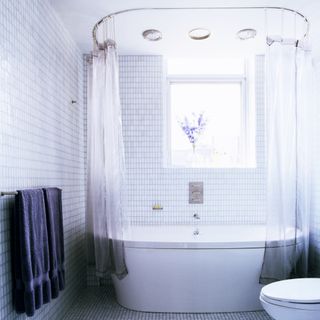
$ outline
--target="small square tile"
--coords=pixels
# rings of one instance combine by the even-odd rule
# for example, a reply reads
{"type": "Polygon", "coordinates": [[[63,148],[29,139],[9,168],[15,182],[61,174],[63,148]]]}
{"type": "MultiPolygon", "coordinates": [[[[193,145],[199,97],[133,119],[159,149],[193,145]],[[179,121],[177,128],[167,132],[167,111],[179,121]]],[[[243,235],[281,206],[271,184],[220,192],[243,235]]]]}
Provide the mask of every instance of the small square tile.
{"type": "MultiPolygon", "coordinates": [[[[82,54],[53,9],[47,0],[0,0],[0,7],[0,176],[0,190],[6,191],[45,186],[56,186],[63,189],[63,208],[64,218],[66,286],[57,299],[39,309],[32,319],[61,319],[79,292],[86,284],[86,259],[84,254],[85,242],[85,201],[86,197],[85,176],[85,117],[86,113],[83,95],[83,87],[84,79],[82,54]],[[71,99],[78,100],[77,105],[71,105],[71,99]]],[[[26,315],[19,315],[13,310],[12,303],[11,263],[10,254],[10,220],[13,204],[13,197],[0,197],[0,262],[1,266],[0,283],[0,319],[12,320],[17,319],[26,319],[26,315]]]]}
{"type": "Polygon", "coordinates": [[[116,301],[114,291],[112,286],[108,286],[103,288],[91,288],[85,289],[79,297],[76,303],[72,306],[70,311],[63,320],[85,320],[89,319],[94,320],[101,320],[99,319],[112,320],[272,320],[265,312],[261,311],[256,312],[222,313],[163,313],[141,312],[134,311],[121,307],[116,301]]]}

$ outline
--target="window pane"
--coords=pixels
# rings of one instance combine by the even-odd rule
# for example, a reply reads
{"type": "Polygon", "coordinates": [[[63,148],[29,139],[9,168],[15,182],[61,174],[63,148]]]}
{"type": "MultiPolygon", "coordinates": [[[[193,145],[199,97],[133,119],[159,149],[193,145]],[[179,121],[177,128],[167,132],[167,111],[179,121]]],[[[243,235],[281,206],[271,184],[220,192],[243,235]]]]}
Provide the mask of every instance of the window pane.
{"type": "Polygon", "coordinates": [[[241,138],[241,114],[242,94],[241,81],[237,82],[183,83],[170,83],[171,114],[171,160],[173,166],[192,167],[239,167],[241,164],[240,144],[241,138]],[[189,127],[197,127],[199,118],[202,113],[205,124],[203,130],[198,134],[196,131],[195,153],[192,144],[192,137],[188,137],[186,133],[182,128],[182,123],[188,122],[189,127]]]}

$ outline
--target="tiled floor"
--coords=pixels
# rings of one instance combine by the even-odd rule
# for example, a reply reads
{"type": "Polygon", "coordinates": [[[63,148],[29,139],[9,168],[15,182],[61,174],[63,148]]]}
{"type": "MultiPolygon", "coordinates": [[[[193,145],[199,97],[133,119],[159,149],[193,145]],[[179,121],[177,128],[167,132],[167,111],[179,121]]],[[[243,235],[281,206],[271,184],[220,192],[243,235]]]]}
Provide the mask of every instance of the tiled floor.
{"type": "Polygon", "coordinates": [[[159,313],[151,313],[131,311],[120,306],[116,302],[113,289],[109,287],[89,287],[79,296],[78,301],[74,304],[69,313],[63,320],[82,320],[80,319],[97,320],[107,319],[114,320],[272,320],[265,312],[252,312],[230,313],[194,314],[159,313]]]}

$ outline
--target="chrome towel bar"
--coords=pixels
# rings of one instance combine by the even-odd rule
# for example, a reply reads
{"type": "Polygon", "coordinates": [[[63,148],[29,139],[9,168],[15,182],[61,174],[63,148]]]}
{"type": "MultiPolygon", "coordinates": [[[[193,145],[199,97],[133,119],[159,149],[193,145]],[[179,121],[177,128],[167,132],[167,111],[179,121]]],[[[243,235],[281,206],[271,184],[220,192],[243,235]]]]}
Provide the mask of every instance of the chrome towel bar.
{"type": "Polygon", "coordinates": [[[1,198],[3,196],[11,196],[16,195],[19,193],[16,191],[12,191],[8,192],[4,191],[1,191],[0,194],[1,198]]]}

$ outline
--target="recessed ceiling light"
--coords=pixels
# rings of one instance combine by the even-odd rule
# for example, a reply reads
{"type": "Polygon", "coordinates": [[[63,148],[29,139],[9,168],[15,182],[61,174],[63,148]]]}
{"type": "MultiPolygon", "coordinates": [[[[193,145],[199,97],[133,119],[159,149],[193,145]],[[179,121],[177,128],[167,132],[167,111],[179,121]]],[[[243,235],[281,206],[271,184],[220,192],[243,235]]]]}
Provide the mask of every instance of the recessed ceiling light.
{"type": "Polygon", "coordinates": [[[237,37],[241,40],[246,40],[251,39],[255,37],[256,37],[257,33],[258,32],[254,29],[248,28],[247,29],[243,29],[237,32],[237,37]]]}
{"type": "Polygon", "coordinates": [[[208,29],[202,28],[197,28],[190,30],[189,33],[188,32],[190,38],[194,40],[203,40],[208,38],[211,34],[211,33],[208,29]]]}
{"type": "Polygon", "coordinates": [[[145,30],[142,34],[144,38],[145,39],[149,41],[158,41],[162,39],[162,34],[159,30],[153,29],[147,29],[149,30],[145,30]]]}

